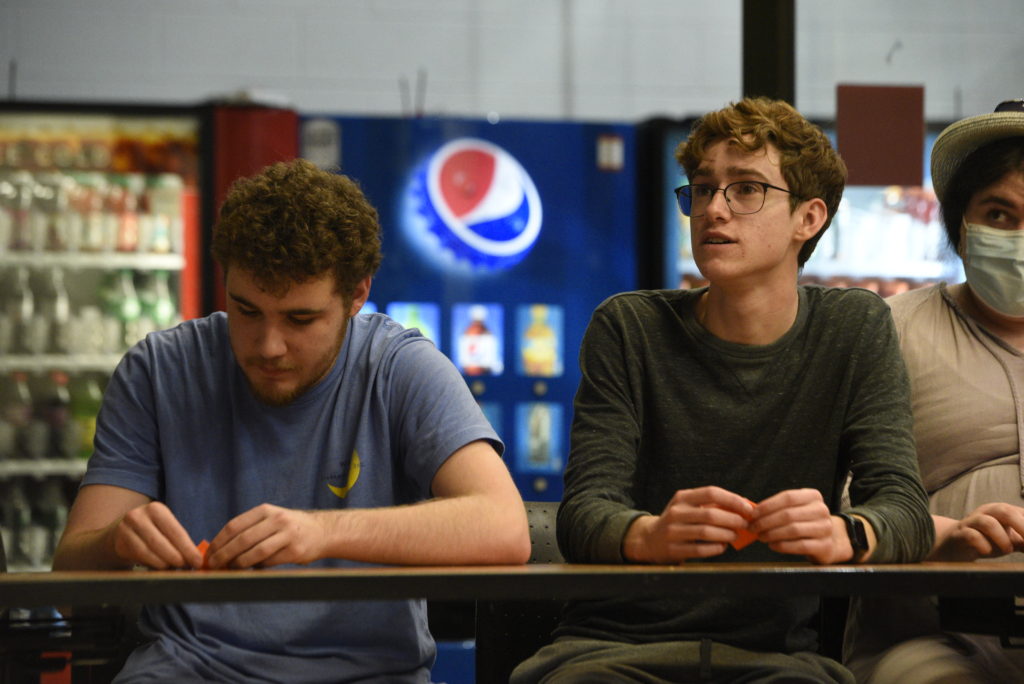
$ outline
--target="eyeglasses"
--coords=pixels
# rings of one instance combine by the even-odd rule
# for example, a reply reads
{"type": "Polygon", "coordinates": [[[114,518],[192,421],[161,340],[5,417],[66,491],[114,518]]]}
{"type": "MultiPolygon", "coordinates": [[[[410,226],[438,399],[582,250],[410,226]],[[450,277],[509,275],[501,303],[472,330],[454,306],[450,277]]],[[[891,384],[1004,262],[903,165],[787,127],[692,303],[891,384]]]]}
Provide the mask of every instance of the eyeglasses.
{"type": "Polygon", "coordinates": [[[692,218],[703,216],[707,207],[717,192],[722,191],[729,207],[734,214],[742,215],[756,213],[762,209],[768,189],[777,190],[800,197],[789,190],[759,181],[737,181],[720,188],[707,184],[694,184],[677,187],[674,191],[676,195],[679,207],[683,214],[692,218]]]}

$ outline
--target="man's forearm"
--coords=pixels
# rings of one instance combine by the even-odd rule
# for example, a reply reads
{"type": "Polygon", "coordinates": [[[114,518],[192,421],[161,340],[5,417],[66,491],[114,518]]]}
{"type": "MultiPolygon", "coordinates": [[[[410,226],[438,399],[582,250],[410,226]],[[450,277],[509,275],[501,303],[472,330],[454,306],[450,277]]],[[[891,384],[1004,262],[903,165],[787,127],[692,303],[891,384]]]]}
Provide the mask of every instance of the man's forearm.
{"type": "Polygon", "coordinates": [[[101,529],[75,532],[70,534],[66,532],[55,550],[52,564],[53,570],[86,570],[125,569],[131,567],[131,563],[117,555],[114,549],[113,538],[114,524],[101,529]]]}
{"type": "Polygon", "coordinates": [[[521,504],[503,506],[486,494],[473,494],[458,497],[438,498],[407,506],[372,509],[356,509],[340,511],[315,511],[314,515],[323,516],[328,536],[325,556],[377,563],[419,565],[520,564],[529,558],[528,532],[524,509],[521,504]]]}

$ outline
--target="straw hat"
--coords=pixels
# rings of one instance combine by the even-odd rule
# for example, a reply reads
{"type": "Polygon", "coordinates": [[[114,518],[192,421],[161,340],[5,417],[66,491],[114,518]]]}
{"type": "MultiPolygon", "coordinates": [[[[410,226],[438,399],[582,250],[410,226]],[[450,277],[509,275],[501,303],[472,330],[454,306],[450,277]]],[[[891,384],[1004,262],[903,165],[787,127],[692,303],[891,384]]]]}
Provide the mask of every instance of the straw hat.
{"type": "Polygon", "coordinates": [[[944,201],[949,182],[965,158],[977,149],[993,141],[1011,137],[1024,136],[1024,99],[1005,101],[999,104],[993,113],[966,118],[949,126],[939,135],[934,144],[931,156],[931,171],[933,187],[940,202],[944,201]]]}

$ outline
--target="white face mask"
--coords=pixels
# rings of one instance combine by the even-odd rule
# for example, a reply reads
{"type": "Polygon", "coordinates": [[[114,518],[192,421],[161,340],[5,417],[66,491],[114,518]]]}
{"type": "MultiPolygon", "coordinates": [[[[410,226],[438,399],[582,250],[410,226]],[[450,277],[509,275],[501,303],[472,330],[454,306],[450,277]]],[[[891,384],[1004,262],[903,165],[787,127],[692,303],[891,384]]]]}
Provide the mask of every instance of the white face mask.
{"type": "Polygon", "coordinates": [[[1002,230],[979,224],[969,223],[964,219],[963,224],[966,242],[963,261],[966,277],[972,291],[986,304],[997,312],[1014,317],[1024,317],[1024,230],[1002,230]]]}

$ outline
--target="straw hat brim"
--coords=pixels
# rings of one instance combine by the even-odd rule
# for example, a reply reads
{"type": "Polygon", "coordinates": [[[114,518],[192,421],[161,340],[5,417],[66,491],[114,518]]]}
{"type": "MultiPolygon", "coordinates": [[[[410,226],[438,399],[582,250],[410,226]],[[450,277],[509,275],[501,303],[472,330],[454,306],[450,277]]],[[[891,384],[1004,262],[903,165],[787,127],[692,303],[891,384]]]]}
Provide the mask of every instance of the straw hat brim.
{"type": "Polygon", "coordinates": [[[931,157],[931,171],[933,187],[940,202],[945,201],[945,197],[950,181],[965,158],[978,148],[996,140],[1024,135],[1024,111],[1007,111],[986,114],[967,118],[950,125],[937,138],[933,146],[931,157]]]}

